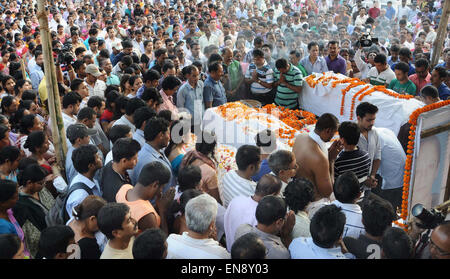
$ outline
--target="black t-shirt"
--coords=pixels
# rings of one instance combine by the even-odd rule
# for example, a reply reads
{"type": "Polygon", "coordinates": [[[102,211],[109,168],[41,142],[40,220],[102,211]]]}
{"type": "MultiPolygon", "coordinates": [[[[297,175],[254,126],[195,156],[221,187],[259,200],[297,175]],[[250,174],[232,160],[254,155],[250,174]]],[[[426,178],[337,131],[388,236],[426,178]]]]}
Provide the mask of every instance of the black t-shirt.
{"type": "Polygon", "coordinates": [[[343,241],[349,252],[354,255],[358,259],[381,259],[381,243],[377,241],[371,239],[364,235],[360,235],[357,239],[350,237],[343,237],[343,241]]]}
{"type": "Polygon", "coordinates": [[[112,165],[113,161],[111,161],[103,167],[101,171],[102,171],[100,183],[100,187],[103,193],[102,197],[108,202],[116,202],[116,194],[120,189],[122,185],[131,183],[129,176],[127,174],[123,177],[113,170],[112,165]]]}
{"type": "Polygon", "coordinates": [[[81,252],[81,259],[99,259],[101,255],[101,252],[95,238],[83,238],[78,241],[78,244],[80,248],[81,252]]]}

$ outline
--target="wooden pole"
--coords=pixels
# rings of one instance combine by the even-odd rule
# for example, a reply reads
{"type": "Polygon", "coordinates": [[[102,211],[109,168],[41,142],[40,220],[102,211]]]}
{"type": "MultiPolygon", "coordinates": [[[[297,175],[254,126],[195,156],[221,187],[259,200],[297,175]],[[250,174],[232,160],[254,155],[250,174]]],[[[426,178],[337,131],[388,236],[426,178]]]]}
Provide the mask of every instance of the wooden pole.
{"type": "Polygon", "coordinates": [[[20,61],[21,65],[21,69],[23,77],[24,80],[28,79],[27,78],[25,67],[24,59],[23,57],[20,61]]]}
{"type": "Polygon", "coordinates": [[[64,129],[64,125],[62,116],[61,107],[56,75],[56,70],[52,53],[51,40],[48,22],[48,16],[45,7],[46,0],[37,0],[38,10],[37,16],[39,21],[42,46],[44,61],[44,68],[47,94],[48,108],[52,126],[51,127],[53,143],[55,147],[55,151],[58,165],[60,169],[64,169],[65,163],[65,155],[67,152],[66,137],[64,129]]]}
{"type": "Polygon", "coordinates": [[[450,13],[450,0],[445,0],[444,3],[443,10],[439,24],[435,41],[434,41],[432,57],[431,62],[431,69],[433,69],[437,64],[439,60],[443,46],[444,41],[447,36],[446,36],[448,21],[450,13]]]}

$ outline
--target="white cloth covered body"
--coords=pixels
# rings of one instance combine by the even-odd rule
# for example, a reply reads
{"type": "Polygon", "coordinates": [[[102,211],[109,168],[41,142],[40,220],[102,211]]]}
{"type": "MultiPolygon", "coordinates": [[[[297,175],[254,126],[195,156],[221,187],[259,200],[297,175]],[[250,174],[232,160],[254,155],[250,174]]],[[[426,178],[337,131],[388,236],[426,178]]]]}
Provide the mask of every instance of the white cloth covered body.
{"type": "MultiPolygon", "coordinates": [[[[337,117],[340,122],[346,121],[350,121],[350,112],[352,99],[353,95],[367,85],[360,85],[351,89],[346,93],[344,107],[344,114],[340,115],[342,96],[342,89],[344,89],[350,84],[338,84],[333,89],[331,80],[326,87],[320,82],[312,89],[306,81],[299,98],[300,106],[305,110],[320,116],[324,113],[331,113],[337,117]]],[[[397,136],[401,126],[407,122],[411,113],[425,105],[424,103],[414,98],[408,100],[404,99],[398,99],[387,95],[381,92],[374,92],[370,95],[367,95],[360,101],[356,98],[353,114],[353,121],[357,122],[356,112],[356,108],[360,102],[368,102],[377,106],[379,110],[375,122],[375,127],[381,127],[391,129],[397,136]]],[[[340,79],[347,78],[340,74],[332,74],[340,79]]],[[[322,74],[315,74],[317,79],[322,74]]],[[[330,73],[325,74],[330,75],[330,73]]]]}

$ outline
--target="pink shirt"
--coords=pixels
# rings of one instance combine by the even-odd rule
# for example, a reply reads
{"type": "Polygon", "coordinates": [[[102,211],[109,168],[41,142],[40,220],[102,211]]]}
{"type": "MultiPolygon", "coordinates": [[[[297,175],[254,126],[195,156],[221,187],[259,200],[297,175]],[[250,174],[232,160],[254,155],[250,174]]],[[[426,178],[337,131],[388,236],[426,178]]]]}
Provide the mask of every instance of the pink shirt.
{"type": "Polygon", "coordinates": [[[171,96],[167,96],[165,92],[161,89],[160,92],[160,94],[163,100],[163,103],[159,106],[158,111],[158,112],[162,110],[169,110],[173,113],[171,114],[177,118],[178,118],[178,110],[173,101],[173,97],[171,96]]]}
{"type": "Polygon", "coordinates": [[[431,79],[431,75],[429,73],[427,76],[424,80],[420,80],[416,73],[408,77],[416,86],[416,95],[418,95],[420,91],[425,85],[430,83],[431,79]]]}

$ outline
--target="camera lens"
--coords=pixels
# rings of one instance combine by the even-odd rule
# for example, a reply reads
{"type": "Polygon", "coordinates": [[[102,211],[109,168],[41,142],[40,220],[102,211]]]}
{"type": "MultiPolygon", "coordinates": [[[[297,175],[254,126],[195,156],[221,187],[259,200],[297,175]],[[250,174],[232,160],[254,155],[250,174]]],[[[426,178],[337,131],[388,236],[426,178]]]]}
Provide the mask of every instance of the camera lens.
{"type": "Polygon", "coordinates": [[[424,208],[422,204],[417,204],[412,208],[411,212],[413,216],[418,218],[422,213],[423,209],[424,208]]]}

